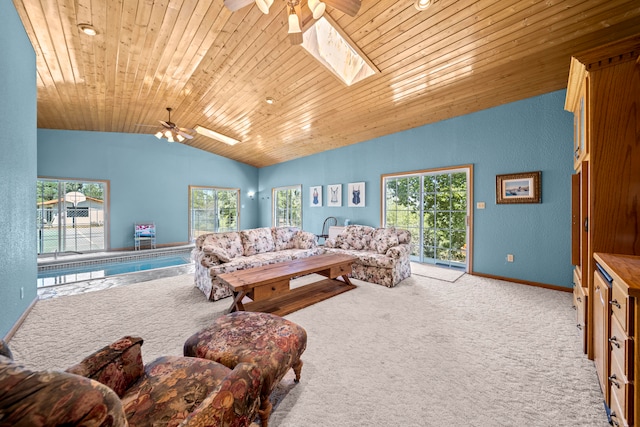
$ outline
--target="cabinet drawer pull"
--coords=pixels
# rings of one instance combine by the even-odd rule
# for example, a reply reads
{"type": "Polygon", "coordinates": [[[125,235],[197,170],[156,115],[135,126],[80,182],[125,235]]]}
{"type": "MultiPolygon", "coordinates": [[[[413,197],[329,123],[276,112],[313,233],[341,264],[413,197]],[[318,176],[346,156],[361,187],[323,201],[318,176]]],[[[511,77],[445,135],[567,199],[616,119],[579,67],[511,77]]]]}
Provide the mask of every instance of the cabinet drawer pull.
{"type": "Polygon", "coordinates": [[[577,301],[579,302],[583,302],[582,301],[581,297],[577,297],[577,301]]]}
{"type": "Polygon", "coordinates": [[[615,308],[621,309],[621,305],[619,304],[617,300],[614,300],[610,301],[610,303],[611,305],[617,307],[615,308]]]}
{"type": "Polygon", "coordinates": [[[617,378],[615,374],[612,375],[608,377],[610,383],[614,385],[619,389],[620,389],[620,385],[618,381],[617,380],[616,382],[617,378]]]}
{"type": "Polygon", "coordinates": [[[582,330],[582,325],[581,324],[577,324],[576,327],[580,330],[582,330]]]}
{"type": "Polygon", "coordinates": [[[617,346],[615,347],[620,348],[620,344],[617,340],[617,338],[618,337],[614,336],[608,339],[608,340],[611,344],[617,346]]]}

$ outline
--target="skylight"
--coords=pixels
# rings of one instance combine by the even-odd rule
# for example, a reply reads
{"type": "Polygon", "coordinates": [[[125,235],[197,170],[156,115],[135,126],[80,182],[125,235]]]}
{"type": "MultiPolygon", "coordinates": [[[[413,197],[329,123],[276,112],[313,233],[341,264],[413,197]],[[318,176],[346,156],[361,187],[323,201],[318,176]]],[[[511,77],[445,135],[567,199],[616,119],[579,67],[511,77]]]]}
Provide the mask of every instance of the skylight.
{"type": "Polygon", "coordinates": [[[378,72],[373,65],[350,41],[345,38],[337,28],[323,16],[315,22],[309,29],[304,32],[302,46],[321,63],[337,76],[348,86],[358,82],[378,72]]]}

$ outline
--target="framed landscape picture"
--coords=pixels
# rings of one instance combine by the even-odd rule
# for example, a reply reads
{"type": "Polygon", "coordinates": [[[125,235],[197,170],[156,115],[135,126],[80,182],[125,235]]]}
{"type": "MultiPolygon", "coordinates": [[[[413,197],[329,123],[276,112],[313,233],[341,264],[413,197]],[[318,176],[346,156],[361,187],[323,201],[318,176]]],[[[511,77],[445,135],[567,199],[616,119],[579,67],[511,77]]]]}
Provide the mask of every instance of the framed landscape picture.
{"type": "Polygon", "coordinates": [[[342,207],[342,184],[331,184],[333,185],[328,185],[327,204],[328,207],[342,207]]]}
{"type": "Polygon", "coordinates": [[[355,183],[348,183],[348,207],[365,207],[365,182],[359,182],[355,183]]]}
{"type": "Polygon", "coordinates": [[[310,207],[322,207],[322,186],[313,186],[311,187],[310,188],[310,207]]]}
{"type": "Polygon", "coordinates": [[[497,204],[534,203],[541,203],[541,171],[532,172],[496,175],[496,200],[497,204]]]}

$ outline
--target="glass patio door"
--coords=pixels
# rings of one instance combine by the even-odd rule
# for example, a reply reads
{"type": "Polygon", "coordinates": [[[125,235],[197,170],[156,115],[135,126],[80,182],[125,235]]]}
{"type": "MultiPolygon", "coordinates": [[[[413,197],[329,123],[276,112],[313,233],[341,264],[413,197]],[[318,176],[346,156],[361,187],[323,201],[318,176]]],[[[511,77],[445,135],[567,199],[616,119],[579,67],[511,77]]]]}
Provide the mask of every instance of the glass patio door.
{"type": "Polygon", "coordinates": [[[412,247],[411,256],[414,261],[467,269],[467,255],[469,247],[469,191],[470,167],[430,171],[400,175],[390,175],[383,177],[385,193],[384,226],[394,226],[407,229],[412,233],[412,247]]]}
{"type": "Polygon", "coordinates": [[[107,182],[45,179],[38,179],[37,184],[37,199],[36,203],[37,215],[37,242],[38,254],[70,252],[80,253],[107,249],[106,245],[105,232],[108,217],[106,207],[107,182]]]}

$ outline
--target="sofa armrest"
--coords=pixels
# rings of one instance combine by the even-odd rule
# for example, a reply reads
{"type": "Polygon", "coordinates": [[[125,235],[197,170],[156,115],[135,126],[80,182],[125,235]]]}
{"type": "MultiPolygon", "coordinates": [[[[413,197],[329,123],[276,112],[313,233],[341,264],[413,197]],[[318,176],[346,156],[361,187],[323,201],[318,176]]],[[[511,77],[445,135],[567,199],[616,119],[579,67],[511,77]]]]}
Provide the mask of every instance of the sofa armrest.
{"type": "Polygon", "coordinates": [[[114,390],[121,398],[127,389],[143,375],[144,369],[141,353],[142,338],[126,336],[115,342],[95,352],[84,359],[79,363],[66,370],[67,372],[89,378],[98,381],[114,390]]]}
{"type": "Polygon", "coordinates": [[[390,248],[386,251],[385,255],[393,258],[398,259],[402,257],[407,256],[410,254],[410,245],[408,244],[400,244],[390,248]]]}
{"type": "Polygon", "coordinates": [[[223,427],[234,426],[249,426],[257,414],[260,403],[260,393],[262,386],[262,373],[256,365],[249,363],[240,363],[227,375],[218,388],[202,401],[200,405],[183,420],[179,427],[196,427],[219,426],[223,427]]]}
{"type": "Polygon", "coordinates": [[[300,230],[293,236],[295,248],[300,249],[312,249],[318,246],[317,240],[317,236],[310,232],[300,230]]]}
{"type": "Polygon", "coordinates": [[[51,371],[31,371],[5,358],[0,364],[0,424],[4,426],[28,427],[33,426],[51,427],[67,425],[72,426],[80,425],[89,426],[128,426],[121,400],[114,391],[99,382],[65,372],[51,371]]]}

